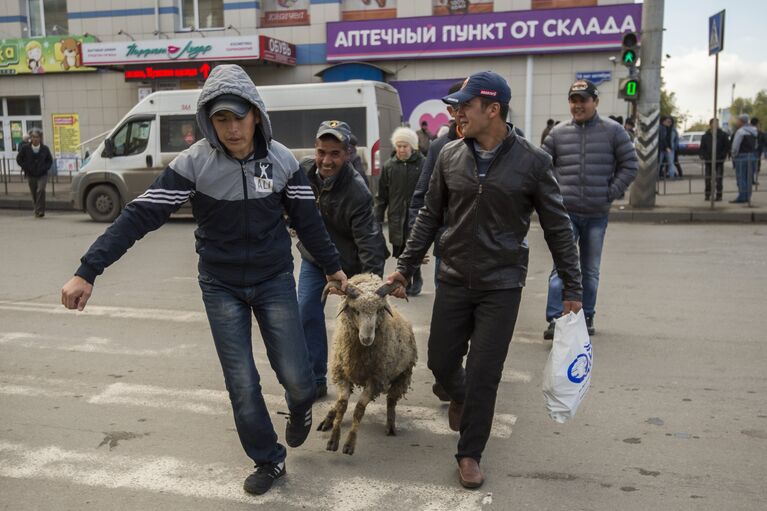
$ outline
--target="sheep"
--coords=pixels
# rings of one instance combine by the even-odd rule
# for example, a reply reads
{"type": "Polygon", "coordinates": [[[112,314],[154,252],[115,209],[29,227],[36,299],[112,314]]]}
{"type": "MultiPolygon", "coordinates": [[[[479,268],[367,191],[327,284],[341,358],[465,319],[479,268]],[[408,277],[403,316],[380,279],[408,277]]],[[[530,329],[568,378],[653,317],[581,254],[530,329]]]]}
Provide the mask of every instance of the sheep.
{"type": "MultiPolygon", "coordinates": [[[[410,385],[412,372],[417,360],[417,350],[412,325],[388,304],[386,296],[399,284],[385,285],[377,275],[363,274],[351,278],[340,306],[333,338],[333,356],[331,370],[331,378],[340,391],[337,401],[317,429],[323,431],[332,430],[326,449],[330,451],[338,451],[341,425],[354,384],[364,388],[354,410],[352,426],[343,448],[343,453],[350,455],[354,454],[358,429],[367,405],[382,393],[387,393],[387,409],[386,432],[388,436],[395,436],[395,408],[398,401],[407,391],[410,385]]],[[[337,283],[329,283],[323,293],[323,304],[331,287],[339,288],[337,283]]]]}

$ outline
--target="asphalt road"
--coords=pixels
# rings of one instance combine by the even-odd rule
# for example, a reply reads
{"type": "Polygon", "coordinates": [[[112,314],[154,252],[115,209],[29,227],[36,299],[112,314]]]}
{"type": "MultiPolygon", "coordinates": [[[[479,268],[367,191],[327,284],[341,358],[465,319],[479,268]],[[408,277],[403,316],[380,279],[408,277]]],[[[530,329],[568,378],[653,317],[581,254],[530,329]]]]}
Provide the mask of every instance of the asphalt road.
{"type": "MultiPolygon", "coordinates": [[[[371,405],[362,425],[355,455],[325,452],[327,433],[313,432],[305,445],[288,453],[288,476],[263,498],[247,496],[240,487],[251,466],[239,444],[197,287],[192,221],[175,220],[135,245],[124,258],[97,280],[94,296],[84,314],[65,311],[59,302],[59,289],[73,272],[81,255],[104,227],[81,214],[51,212],[41,221],[24,211],[0,212],[0,510],[226,510],[265,509],[560,510],[678,510],[765,509],[767,454],[766,355],[762,297],[767,284],[767,225],[670,225],[612,224],[608,230],[598,308],[593,385],[574,421],[559,426],[546,415],[539,382],[550,344],[542,340],[547,277],[551,261],[539,227],[530,232],[531,270],[496,407],[498,416],[482,465],[488,481],[478,492],[459,488],[453,456],[457,436],[447,428],[446,407],[434,398],[424,355],[434,289],[428,281],[423,295],[395,305],[414,325],[421,355],[409,395],[399,406],[399,436],[385,437],[383,403],[371,405]]],[[[282,391],[267,364],[258,332],[254,327],[254,351],[278,432],[284,428],[282,391]]],[[[330,398],[315,406],[315,423],[331,405],[330,398]]],[[[330,299],[326,313],[331,319],[337,302],[330,299]]]]}

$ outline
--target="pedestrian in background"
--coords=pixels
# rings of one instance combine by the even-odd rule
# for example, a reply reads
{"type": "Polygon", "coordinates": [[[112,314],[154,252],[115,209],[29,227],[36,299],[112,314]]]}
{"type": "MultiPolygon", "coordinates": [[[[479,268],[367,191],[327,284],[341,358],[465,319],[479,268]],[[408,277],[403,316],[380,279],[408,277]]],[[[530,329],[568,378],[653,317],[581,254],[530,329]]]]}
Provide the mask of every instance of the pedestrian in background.
{"type": "MultiPolygon", "coordinates": [[[[409,232],[408,221],[408,210],[410,202],[424,164],[425,158],[418,149],[418,135],[410,129],[405,127],[400,127],[395,130],[391,138],[395,150],[392,156],[384,165],[380,176],[376,198],[375,213],[377,221],[383,223],[385,215],[388,222],[389,243],[391,243],[393,256],[398,257],[404,249],[409,232]]],[[[407,295],[416,297],[421,291],[423,283],[420,266],[412,276],[412,282],[407,287],[407,295]]]]}
{"type": "Polygon", "coordinates": [[[53,164],[53,158],[50,150],[42,141],[42,131],[38,128],[33,128],[29,133],[29,142],[20,144],[16,160],[27,180],[32,199],[35,218],[41,218],[45,217],[46,195],[46,188],[49,172],[53,164]]]}
{"type": "Polygon", "coordinates": [[[358,140],[354,134],[351,134],[348,146],[349,148],[349,162],[355,170],[362,178],[365,183],[368,190],[370,186],[368,177],[365,169],[365,165],[357,149],[358,144],[358,140]]]}
{"type": "MultiPolygon", "coordinates": [[[[721,128],[717,127],[716,142],[716,164],[715,168],[716,176],[716,180],[715,201],[722,201],[723,185],[724,162],[730,150],[730,145],[728,136],[721,128]]],[[[712,132],[714,119],[710,119],[709,128],[701,138],[701,142],[699,152],[700,159],[704,161],[705,171],[705,200],[709,201],[712,193],[711,186],[712,158],[713,140],[712,132]]]]}
{"type": "Polygon", "coordinates": [[[625,120],[624,127],[632,143],[634,143],[636,136],[635,123],[634,119],[629,117],[625,120]]]}
{"type": "Polygon", "coordinates": [[[756,164],[754,168],[752,185],[759,185],[759,175],[761,168],[761,163],[762,155],[765,150],[765,132],[760,130],[760,120],[755,117],[750,120],[751,125],[755,127],[757,131],[757,141],[756,164]]]}
{"type": "Polygon", "coordinates": [[[82,257],[80,267],[62,289],[62,302],[67,308],[83,310],[92,294],[94,279],[147,233],[160,227],[189,199],[199,228],[195,232],[200,286],[209,323],[233,409],[236,428],[244,450],[257,467],[244,481],[245,492],[261,495],[270,489],[274,481],[285,475],[286,448],[279,442],[261,391],[260,377],[254,363],[252,341],[252,317],[257,319],[270,364],[284,388],[289,415],[285,432],[286,443],[292,448],[302,445],[310,431],[316,390],[300,320],[296,296],[290,238],[283,215],[286,211],[302,243],[322,268],[327,280],[339,282],[343,290],[348,283],[335,250],[315,205],[312,188],[291,151],[272,138],[271,125],[266,107],[250,77],[237,65],[219,65],[212,71],[199,95],[196,120],[204,138],[179,154],[144,193],[126,206],[118,218],[82,257]]]}
{"type": "MultiPolygon", "coordinates": [[[[488,71],[470,76],[462,89],[442,99],[458,111],[456,119],[465,139],[450,142],[439,153],[430,183],[425,205],[419,212],[405,249],[398,259],[397,269],[386,281],[405,284],[417,269],[439,229],[446,224],[449,228],[439,239],[442,255],[428,343],[428,366],[451,399],[448,411],[449,426],[460,433],[456,456],[460,484],[468,488],[478,488],[485,480],[479,465],[491,431],[498,387],[517,317],[528,264],[527,234],[533,210],[537,212],[548,246],[565,282],[563,309],[576,312],[581,308],[581,283],[577,252],[568,218],[551,165],[551,158],[522,137],[506,122],[511,94],[508,84],[499,74],[488,71]],[[461,368],[466,355],[466,369],[461,368]]],[[[400,298],[406,296],[400,286],[393,293],[400,298]]]]}
{"type": "Polygon", "coordinates": [[[673,119],[669,116],[662,117],[659,129],[659,175],[660,179],[674,179],[677,175],[676,168],[674,163],[675,159],[674,151],[677,144],[678,136],[675,135],[676,131],[673,127],[673,119]]]}
{"type": "MultiPolygon", "coordinates": [[[[341,268],[348,277],[368,272],[383,276],[385,261],[389,255],[381,228],[374,218],[372,197],[362,178],[349,162],[349,149],[352,135],[347,123],[335,120],[322,122],[318,129],[315,142],[315,158],[302,163],[312,189],[316,204],[329,235],[340,255],[341,268]]],[[[323,268],[299,240],[298,247],[301,257],[301,263],[298,287],[298,305],[310,360],[314,375],[318,399],[327,395],[327,365],[328,353],[325,317],[321,296],[327,282],[323,268]]]]}
{"type": "MultiPolygon", "coordinates": [[[[593,82],[579,79],[570,86],[568,100],[572,119],[555,127],[544,142],[543,149],[552,157],[554,170],[570,220],[573,234],[578,245],[583,285],[583,308],[589,335],[595,334],[594,319],[600,273],[600,263],[611,203],[623,194],[637,175],[638,161],[635,149],[627,133],[619,123],[599,116],[597,109],[599,102],[599,91],[593,82]]],[[[548,326],[544,333],[544,339],[553,339],[555,324],[554,320],[566,312],[562,307],[563,293],[563,282],[556,266],[550,275],[546,315],[548,326]]]]}
{"type": "Polygon", "coordinates": [[[736,124],[737,128],[733,137],[731,151],[733,163],[735,168],[738,191],[738,196],[729,203],[745,203],[750,202],[751,194],[751,182],[759,155],[757,154],[759,133],[756,127],[750,124],[750,119],[748,114],[742,114],[737,117],[736,124]]]}
{"type": "Polygon", "coordinates": [[[547,120],[546,126],[543,131],[541,137],[540,145],[543,145],[545,139],[555,124],[555,120],[551,118],[547,120]]]}
{"type": "Polygon", "coordinates": [[[432,141],[435,137],[429,130],[427,121],[422,121],[419,129],[417,133],[418,141],[418,149],[424,156],[427,154],[432,141]]]}

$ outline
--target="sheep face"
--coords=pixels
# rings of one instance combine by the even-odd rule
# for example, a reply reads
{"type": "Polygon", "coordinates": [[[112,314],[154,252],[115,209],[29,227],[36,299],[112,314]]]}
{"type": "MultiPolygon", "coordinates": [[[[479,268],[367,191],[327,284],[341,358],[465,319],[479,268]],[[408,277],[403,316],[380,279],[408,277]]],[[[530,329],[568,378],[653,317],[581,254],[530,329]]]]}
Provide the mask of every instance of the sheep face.
{"type": "Polygon", "coordinates": [[[377,326],[382,314],[393,314],[385,296],[381,296],[375,292],[380,288],[381,283],[380,278],[368,274],[365,279],[354,277],[350,280],[350,285],[355,291],[353,296],[348,295],[342,303],[340,313],[345,314],[358,331],[359,341],[363,346],[368,347],[372,345],[375,339],[377,326]]]}

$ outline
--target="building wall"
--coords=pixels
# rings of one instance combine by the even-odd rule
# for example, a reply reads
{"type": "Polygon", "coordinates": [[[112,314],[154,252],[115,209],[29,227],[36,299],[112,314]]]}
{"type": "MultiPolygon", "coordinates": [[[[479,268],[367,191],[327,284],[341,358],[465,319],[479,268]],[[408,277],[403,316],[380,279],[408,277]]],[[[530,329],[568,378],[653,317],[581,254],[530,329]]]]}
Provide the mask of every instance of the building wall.
{"type": "MultiPolygon", "coordinates": [[[[42,99],[44,130],[51,133],[51,113],[80,113],[82,141],[93,137],[111,128],[137,102],[139,83],[125,82],[121,72],[102,69],[92,73],[62,74],[49,73],[43,76],[0,76],[0,96],[19,95],[40,95],[42,99]]],[[[234,28],[204,31],[204,36],[211,37],[263,34],[297,44],[299,65],[295,67],[242,63],[257,85],[316,82],[322,80],[315,75],[329,66],[325,61],[326,23],[341,20],[340,1],[317,0],[310,5],[311,26],[257,28],[261,13],[257,2],[235,2],[227,0],[224,5],[224,25],[234,28]]],[[[532,132],[527,136],[537,143],[548,118],[568,120],[567,91],[577,71],[613,71],[612,81],[601,84],[600,113],[626,116],[627,103],[617,99],[617,85],[620,78],[628,75],[624,67],[615,65],[608,60],[612,52],[535,55],[533,62],[532,132]]],[[[178,2],[174,0],[159,0],[160,15],[155,17],[155,2],[151,0],[68,0],[69,18],[69,33],[74,35],[91,34],[103,41],[126,40],[129,35],[117,35],[120,29],[137,40],[168,38],[200,38],[203,34],[177,31],[180,24],[178,2]]],[[[391,80],[426,80],[464,77],[476,71],[493,70],[508,78],[512,91],[512,122],[524,126],[527,64],[526,55],[480,58],[382,61],[375,64],[392,71],[391,80]]],[[[8,0],[0,3],[0,32],[5,37],[25,37],[25,1],[8,0]]],[[[398,17],[430,16],[432,3],[427,0],[411,1],[399,0],[398,17]]],[[[494,0],[494,11],[529,10],[533,0],[494,0]]],[[[633,3],[633,0],[600,0],[594,4],[633,3]]]]}

